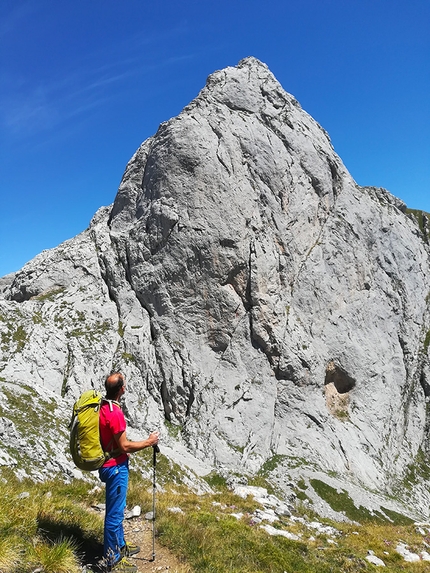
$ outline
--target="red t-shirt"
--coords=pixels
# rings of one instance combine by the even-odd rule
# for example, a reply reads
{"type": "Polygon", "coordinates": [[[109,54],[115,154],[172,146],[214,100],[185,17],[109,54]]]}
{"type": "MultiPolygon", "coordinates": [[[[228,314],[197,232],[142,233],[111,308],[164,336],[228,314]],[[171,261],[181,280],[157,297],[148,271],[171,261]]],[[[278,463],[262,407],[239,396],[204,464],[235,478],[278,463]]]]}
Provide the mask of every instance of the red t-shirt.
{"type": "MultiPolygon", "coordinates": [[[[112,402],[112,411],[111,411],[109,402],[103,402],[100,411],[99,423],[101,443],[104,451],[111,451],[117,448],[117,444],[114,438],[115,435],[126,430],[126,423],[124,415],[120,407],[116,404],[112,402]]],[[[124,453],[116,457],[112,458],[106,461],[103,465],[103,467],[111,467],[122,463],[128,459],[128,455],[124,453]]]]}

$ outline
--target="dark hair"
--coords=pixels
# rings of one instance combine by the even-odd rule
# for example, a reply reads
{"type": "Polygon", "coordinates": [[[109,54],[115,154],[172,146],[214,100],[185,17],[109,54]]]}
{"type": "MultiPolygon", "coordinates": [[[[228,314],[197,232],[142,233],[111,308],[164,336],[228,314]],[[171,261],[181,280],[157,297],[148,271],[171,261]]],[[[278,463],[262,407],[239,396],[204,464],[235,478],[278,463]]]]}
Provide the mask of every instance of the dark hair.
{"type": "Polygon", "coordinates": [[[120,390],[124,384],[124,376],[120,373],[113,373],[108,376],[105,381],[106,397],[107,399],[114,400],[116,399],[120,390]]]}

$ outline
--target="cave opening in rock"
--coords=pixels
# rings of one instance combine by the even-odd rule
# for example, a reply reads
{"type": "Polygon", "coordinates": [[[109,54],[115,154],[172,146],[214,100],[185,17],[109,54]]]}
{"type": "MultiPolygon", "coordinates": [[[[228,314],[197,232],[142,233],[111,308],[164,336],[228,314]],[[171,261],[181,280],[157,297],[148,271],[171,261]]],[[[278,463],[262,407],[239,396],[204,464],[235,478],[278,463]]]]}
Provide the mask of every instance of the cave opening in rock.
{"type": "Polygon", "coordinates": [[[350,391],[355,387],[356,381],[344,369],[333,361],[330,361],[326,367],[325,384],[324,389],[327,408],[332,415],[341,420],[345,421],[349,419],[349,415],[350,391]]]}
{"type": "Polygon", "coordinates": [[[325,381],[325,385],[333,384],[335,388],[339,394],[344,394],[349,392],[355,387],[356,383],[355,379],[350,376],[344,369],[333,361],[330,361],[327,365],[326,370],[325,381]]]}

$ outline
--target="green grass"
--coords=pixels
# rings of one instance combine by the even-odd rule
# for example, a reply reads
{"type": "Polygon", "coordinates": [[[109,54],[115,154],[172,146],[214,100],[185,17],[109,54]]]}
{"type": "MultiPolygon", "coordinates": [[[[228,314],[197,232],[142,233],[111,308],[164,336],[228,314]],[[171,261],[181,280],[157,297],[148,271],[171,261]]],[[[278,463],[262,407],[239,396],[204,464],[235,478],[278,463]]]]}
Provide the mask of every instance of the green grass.
{"type": "Polygon", "coordinates": [[[282,462],[288,457],[286,456],[277,454],[268,459],[262,466],[259,472],[262,476],[267,476],[279,466],[277,465],[282,464],[282,462]]]}
{"type": "MultiPolygon", "coordinates": [[[[251,516],[257,505],[253,500],[241,500],[226,490],[216,495],[197,496],[192,494],[166,492],[159,501],[160,506],[157,521],[158,539],[189,564],[192,571],[200,573],[316,573],[351,573],[374,569],[365,559],[370,548],[387,563],[387,570],[395,572],[406,571],[423,572],[428,565],[406,563],[394,550],[398,540],[402,539],[417,551],[425,548],[422,538],[417,535],[413,526],[396,526],[369,521],[360,526],[323,520],[319,520],[334,527],[340,532],[333,544],[329,542],[327,534],[320,535],[308,530],[301,524],[289,524],[288,520],[278,522],[277,527],[288,530],[301,536],[300,541],[292,541],[279,536],[270,536],[251,520],[251,516]],[[180,507],[184,513],[170,514],[168,506],[180,507]],[[242,512],[244,517],[238,520],[230,514],[242,512]]],[[[317,519],[314,514],[308,519],[317,519]]]]}
{"type": "Polygon", "coordinates": [[[427,353],[430,343],[430,330],[428,331],[427,331],[424,343],[424,349],[426,353],[427,353]]]}
{"type": "Polygon", "coordinates": [[[180,436],[182,428],[182,427],[183,426],[174,424],[166,420],[165,419],[164,424],[170,436],[176,439],[180,436]]]}
{"type": "Polygon", "coordinates": [[[24,573],[39,570],[45,573],[77,573],[81,571],[80,555],[101,542],[103,526],[100,516],[90,511],[88,507],[92,500],[89,485],[77,480],[73,484],[65,485],[59,481],[36,484],[30,480],[18,481],[9,470],[2,469],[2,502],[0,506],[0,571],[6,573],[24,573]]]}
{"type": "Polygon", "coordinates": [[[122,359],[125,363],[126,364],[132,363],[136,364],[137,362],[137,361],[134,355],[130,353],[124,352],[122,354],[122,359]]]}
{"type": "Polygon", "coordinates": [[[414,462],[407,466],[405,476],[402,483],[402,487],[406,489],[411,489],[412,486],[422,480],[429,482],[430,480],[430,467],[428,461],[428,455],[420,448],[417,453],[414,462]]]}
{"type": "Polygon", "coordinates": [[[382,512],[378,511],[372,512],[363,506],[356,507],[353,501],[346,491],[339,491],[322,481],[315,479],[310,479],[311,486],[320,497],[327,502],[334,511],[342,513],[349,519],[358,523],[369,522],[377,522],[381,523],[390,521],[396,524],[411,524],[413,520],[406,516],[384,508],[382,512]]]}
{"type": "Polygon", "coordinates": [[[226,488],[226,479],[215,472],[211,472],[210,474],[206,475],[204,479],[205,479],[209,486],[215,490],[217,490],[221,488],[226,488]]]}
{"type": "Polygon", "coordinates": [[[33,324],[42,324],[43,322],[42,312],[35,312],[32,317],[33,324]]]}
{"type": "MultiPolygon", "coordinates": [[[[157,517],[155,524],[158,542],[170,549],[192,573],[360,573],[376,569],[365,560],[369,549],[386,563],[385,571],[424,573],[428,568],[428,563],[407,563],[394,549],[400,540],[419,553],[430,540],[417,533],[415,526],[397,519],[399,515],[382,508],[384,514],[374,515],[360,510],[359,515],[353,512],[349,496],[311,479],[312,486],[336,507],[363,519],[360,525],[321,519],[307,507],[305,524],[285,517],[274,523],[275,527],[298,535],[300,539],[295,541],[279,536],[270,536],[255,522],[254,513],[260,506],[250,497],[242,499],[227,489],[225,481],[215,474],[206,480],[218,491],[200,496],[180,484],[180,469],[160,454],[157,465],[157,484],[162,485],[156,496],[157,517]],[[313,519],[335,528],[337,533],[319,533],[307,526],[313,519]],[[169,511],[173,507],[182,509],[182,514],[169,511]],[[239,519],[231,515],[241,513],[243,517],[239,519]]],[[[5,468],[1,472],[3,501],[0,507],[0,572],[25,573],[39,569],[45,573],[78,573],[81,569],[81,558],[102,542],[102,516],[90,510],[91,505],[103,501],[103,490],[94,493],[93,483],[77,480],[67,484],[59,480],[36,484],[28,480],[20,482],[5,468]],[[19,496],[24,492],[30,493],[24,500],[19,496]]],[[[127,506],[140,505],[144,513],[152,507],[152,479],[142,479],[140,472],[131,471],[127,506]]],[[[138,457],[151,470],[151,449],[138,457]]],[[[302,479],[296,486],[304,492],[308,487],[302,479]]],[[[298,506],[295,514],[304,516],[298,506]]],[[[161,559],[157,566],[164,567],[161,559]]]]}
{"type": "MultiPolygon", "coordinates": [[[[69,331],[66,334],[67,337],[73,337],[77,338],[84,337],[87,341],[92,343],[101,341],[103,336],[111,329],[111,324],[109,320],[106,320],[102,322],[97,322],[93,324],[80,326],[69,331]]],[[[85,319],[78,315],[78,322],[84,322],[85,319]]]]}
{"type": "Polygon", "coordinates": [[[2,349],[6,352],[14,352],[12,351],[20,352],[22,351],[28,339],[28,335],[23,326],[12,321],[7,323],[7,332],[3,331],[1,334],[1,341],[2,349]]]}
{"type": "Polygon", "coordinates": [[[35,297],[35,300],[40,301],[38,302],[52,301],[60,294],[61,294],[66,290],[65,287],[59,287],[51,290],[47,292],[40,294],[35,297]]]}
{"type": "Polygon", "coordinates": [[[410,209],[406,209],[406,213],[412,217],[416,220],[423,235],[425,241],[428,242],[429,240],[429,233],[428,222],[430,219],[430,214],[424,211],[415,209],[410,209]]]}
{"type": "MultiPolygon", "coordinates": [[[[11,387],[3,386],[0,396],[0,416],[12,420],[18,433],[21,437],[25,437],[25,442],[29,445],[35,444],[40,438],[41,431],[46,435],[51,434],[54,426],[62,435],[66,435],[66,430],[55,412],[57,405],[53,399],[44,399],[40,397],[34,389],[29,386],[20,387],[24,392],[13,391],[11,387]]],[[[7,440],[3,443],[3,447],[17,460],[19,466],[24,467],[30,463],[38,463],[31,459],[31,454],[27,448],[27,456],[25,451],[21,449],[19,457],[16,455],[17,451],[10,446],[7,440]]],[[[57,444],[51,440],[45,440],[47,455],[53,454],[57,444]]]]}
{"type": "Polygon", "coordinates": [[[125,337],[124,336],[125,330],[125,325],[121,322],[123,321],[119,321],[118,326],[118,333],[121,338],[125,337]]]}
{"type": "Polygon", "coordinates": [[[28,547],[25,557],[27,562],[31,569],[41,570],[45,573],[72,573],[81,570],[79,559],[76,553],[78,548],[73,539],[60,539],[53,544],[37,541],[28,547]]]}
{"type": "MultiPolygon", "coordinates": [[[[176,518],[162,517],[158,526],[160,538],[173,550],[189,562],[194,571],[199,572],[259,573],[265,571],[295,571],[312,572],[315,564],[309,561],[309,552],[306,544],[288,541],[277,537],[269,538],[267,534],[259,528],[251,528],[246,522],[230,516],[218,516],[212,512],[198,510],[176,518]]],[[[319,571],[325,571],[321,567],[319,571]]]]}

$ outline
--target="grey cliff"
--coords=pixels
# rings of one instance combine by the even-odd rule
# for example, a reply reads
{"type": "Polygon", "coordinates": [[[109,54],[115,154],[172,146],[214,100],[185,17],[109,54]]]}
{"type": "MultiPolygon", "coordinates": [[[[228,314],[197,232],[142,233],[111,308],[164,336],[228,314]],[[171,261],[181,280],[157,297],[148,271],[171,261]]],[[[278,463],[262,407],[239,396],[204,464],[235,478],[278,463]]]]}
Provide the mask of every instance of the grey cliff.
{"type": "MultiPolygon", "coordinates": [[[[126,373],[130,390],[125,406],[132,430],[142,433],[158,426],[170,455],[205,474],[212,469],[252,475],[265,468],[273,482],[286,492],[297,476],[316,477],[347,491],[362,505],[366,490],[409,500],[409,512],[427,516],[430,497],[427,484],[410,471],[428,458],[430,304],[428,218],[409,213],[404,203],[383,189],[358,186],[336,154],[324,129],[283,89],[266,66],[252,57],[212,74],[201,92],[178,116],[160,125],[156,134],[143,143],[127,165],[114,204],[100,209],[85,232],[30,261],[21,271],[0,280],[1,381],[5,394],[0,415],[0,435],[9,433],[12,445],[30,448],[14,417],[13,396],[26,393],[38,405],[38,396],[51,403],[54,420],[66,420],[72,401],[87,387],[101,388],[105,373],[118,368],[126,373]]],[[[58,451],[47,448],[42,476],[58,467],[72,475],[65,446],[58,451]]],[[[15,449],[0,445],[0,463],[12,464],[15,449]]],[[[64,421],[55,431],[59,441],[67,435],[64,421]]]]}

